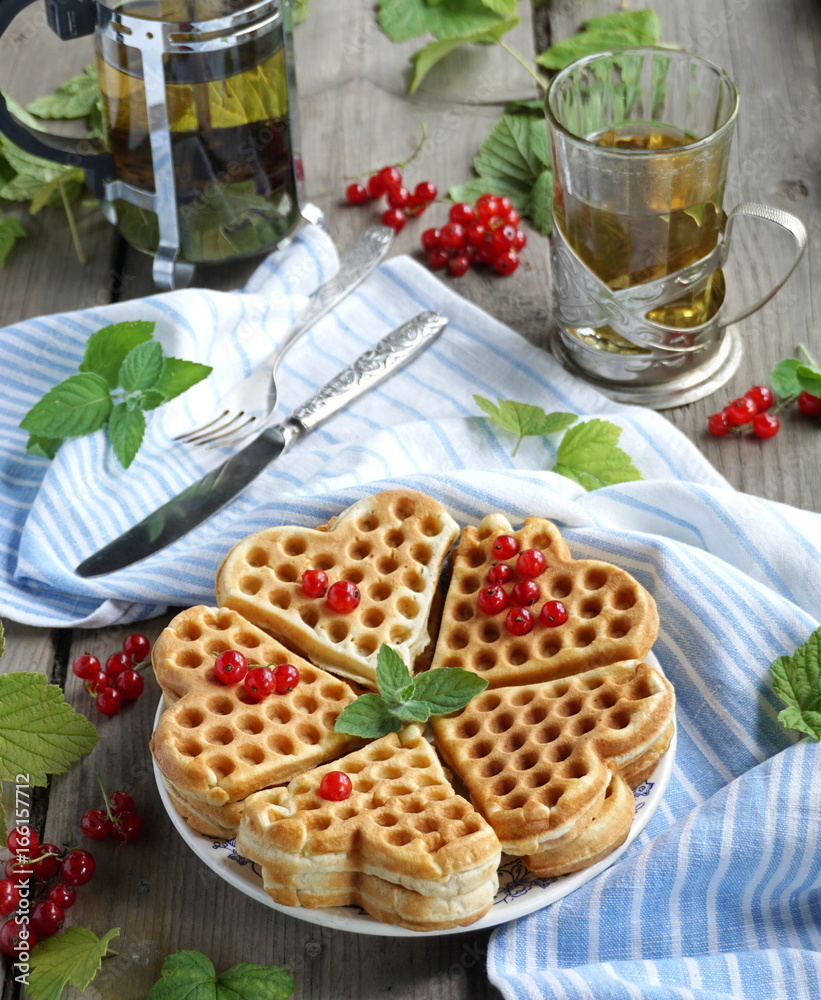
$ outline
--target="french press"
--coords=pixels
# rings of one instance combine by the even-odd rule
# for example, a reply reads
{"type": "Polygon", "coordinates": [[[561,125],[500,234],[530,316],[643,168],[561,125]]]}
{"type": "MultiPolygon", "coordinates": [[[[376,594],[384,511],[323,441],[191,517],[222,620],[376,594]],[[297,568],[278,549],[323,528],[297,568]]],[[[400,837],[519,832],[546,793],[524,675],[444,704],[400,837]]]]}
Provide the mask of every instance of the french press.
{"type": "MultiPolygon", "coordinates": [[[[291,28],[291,0],[46,0],[47,22],[62,40],[94,34],[107,148],[93,140],[64,138],[30,129],[12,115],[0,93],[0,130],[26,151],[54,161],[84,168],[88,187],[101,199],[105,213],[131,245],[154,256],[153,277],[159,288],[175,288],[189,283],[195,264],[211,264],[253,256],[273,248],[296,227],[304,200],[291,28]]],[[[16,15],[35,0],[0,0],[0,35],[16,15]]]]}

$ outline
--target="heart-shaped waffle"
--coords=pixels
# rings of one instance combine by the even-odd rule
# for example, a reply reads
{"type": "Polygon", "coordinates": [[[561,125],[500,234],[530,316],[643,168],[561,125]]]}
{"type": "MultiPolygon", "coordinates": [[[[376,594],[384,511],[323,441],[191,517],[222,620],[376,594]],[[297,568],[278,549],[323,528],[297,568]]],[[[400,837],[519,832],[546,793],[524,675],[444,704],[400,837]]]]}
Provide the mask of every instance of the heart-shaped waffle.
{"type": "Polygon", "coordinates": [[[261,866],[265,889],[277,903],[289,906],[319,907],[358,904],[378,920],[417,930],[434,930],[466,925],[480,918],[490,907],[496,891],[500,848],[496,834],[465,798],[456,795],[420,725],[416,724],[382,738],[334,763],[296,777],[287,787],[266,790],[249,798],[237,837],[237,850],[261,866]],[[317,794],[323,776],[330,771],[344,771],[354,786],[349,798],[329,802],[317,794]]]}
{"type": "Polygon", "coordinates": [[[380,645],[388,642],[411,668],[430,641],[427,624],[443,560],[458,534],[458,526],[439,503],[423,494],[405,489],[382,492],[357,502],[324,527],[316,529],[288,526],[269,528],[245,538],[231,550],[218,571],[216,588],[219,604],[234,609],[318,665],[375,689],[377,655],[380,645]],[[324,570],[331,584],[342,579],[353,582],[362,594],[359,606],[350,614],[333,613],[324,598],[307,597],[300,584],[305,570],[324,570]]]}
{"type": "Polygon", "coordinates": [[[653,597],[626,571],[603,561],[573,559],[558,529],[547,519],[529,517],[517,532],[501,514],[490,514],[477,526],[464,528],[455,558],[433,661],[433,668],[458,666],[480,673],[492,687],[525,684],[567,676],[603,664],[645,657],[658,634],[658,615],[653,597]],[[536,621],[530,633],[511,635],[504,622],[508,607],[493,615],[480,611],[477,595],[487,584],[487,573],[496,562],[506,562],[514,571],[513,580],[504,587],[509,592],[518,577],[515,572],[517,556],[503,561],[492,549],[498,535],[510,535],[518,541],[519,551],[538,549],[546,558],[546,568],[535,580],[542,597],[529,609],[536,621]],[[548,599],[562,601],[568,613],[567,621],[556,627],[548,627],[539,622],[539,610],[548,599]]]}
{"type": "Polygon", "coordinates": [[[349,685],[289,652],[281,644],[230,609],[198,606],[179,613],[155,642],[152,653],[153,666],[167,706],[152,737],[151,748],[175,806],[194,829],[212,836],[234,836],[247,795],[272,785],[285,783],[302,771],[340,756],[362,742],[334,732],[336,716],[357,697],[349,685]],[[243,653],[250,663],[270,664],[292,663],[301,672],[298,686],[286,695],[272,694],[258,703],[252,700],[242,684],[224,685],[217,679],[214,668],[215,655],[229,649],[243,653]]]}
{"type": "Polygon", "coordinates": [[[633,661],[601,667],[563,679],[528,686],[486,689],[457,714],[431,719],[438,750],[470,791],[472,802],[493,827],[505,852],[521,856],[534,873],[554,875],[580,868],[609,853],[626,838],[633,818],[632,796],[628,791],[649,777],[672,738],[675,698],[672,686],[658,671],[644,662],[633,661]]]}

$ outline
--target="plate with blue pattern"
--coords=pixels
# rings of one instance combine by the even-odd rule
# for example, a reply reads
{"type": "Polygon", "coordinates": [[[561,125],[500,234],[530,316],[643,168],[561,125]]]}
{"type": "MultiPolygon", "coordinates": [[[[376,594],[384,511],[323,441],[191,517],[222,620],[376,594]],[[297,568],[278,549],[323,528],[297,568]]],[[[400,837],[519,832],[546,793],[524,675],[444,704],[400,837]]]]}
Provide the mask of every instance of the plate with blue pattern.
{"type": "MultiPolygon", "coordinates": [[[[357,906],[310,909],[276,904],[264,890],[260,866],[238,854],[234,840],[221,841],[194,832],[173,807],[160,772],[155,762],[154,773],[161,800],[177,832],[200,860],[224,880],[244,894],[268,907],[303,921],[334,929],[363,934],[393,937],[409,937],[464,933],[486,929],[524,916],[550,905],[591,880],[614,863],[643,831],[661,803],[672,772],[676,743],[675,730],[669,747],[648,779],[634,790],[635,810],[633,822],[627,840],[607,857],[583,870],[558,877],[537,877],[528,871],[520,858],[503,855],[499,869],[499,888],[490,911],[472,925],[431,932],[419,932],[379,922],[357,906]]],[[[651,653],[645,657],[646,662],[660,670],[659,660],[651,653]]],[[[155,727],[164,707],[161,701],[156,714],[155,727]]]]}

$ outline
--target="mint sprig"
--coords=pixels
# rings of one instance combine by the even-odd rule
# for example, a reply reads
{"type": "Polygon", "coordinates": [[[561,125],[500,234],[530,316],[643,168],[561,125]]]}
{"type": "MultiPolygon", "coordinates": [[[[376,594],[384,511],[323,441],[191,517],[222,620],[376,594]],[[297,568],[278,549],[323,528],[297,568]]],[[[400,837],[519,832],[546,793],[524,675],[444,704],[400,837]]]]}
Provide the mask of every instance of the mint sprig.
{"type": "Polygon", "coordinates": [[[778,714],[778,721],[786,728],[804,732],[815,742],[821,741],[821,626],[791,654],[778,657],[770,667],[775,692],[787,707],[778,714]]]}
{"type": "Polygon", "coordinates": [[[430,670],[414,678],[407,666],[396,651],[384,643],[378,651],[376,677],[379,693],[368,693],[360,696],[340,713],[335,722],[335,731],[368,739],[375,739],[400,730],[405,722],[426,722],[430,716],[450,713],[461,709],[475,696],[487,687],[487,680],[459,667],[430,670]]]}
{"type": "Polygon", "coordinates": [[[141,445],[146,427],[145,413],[174,398],[209,375],[212,370],[209,366],[164,355],[161,344],[153,339],[154,323],[146,321],[127,321],[99,329],[89,338],[79,372],[53,387],[23,417],[19,427],[29,432],[27,453],[52,459],[65,438],[85,435],[106,427],[110,443],[121,465],[127,469],[133,461],[141,445]]]}

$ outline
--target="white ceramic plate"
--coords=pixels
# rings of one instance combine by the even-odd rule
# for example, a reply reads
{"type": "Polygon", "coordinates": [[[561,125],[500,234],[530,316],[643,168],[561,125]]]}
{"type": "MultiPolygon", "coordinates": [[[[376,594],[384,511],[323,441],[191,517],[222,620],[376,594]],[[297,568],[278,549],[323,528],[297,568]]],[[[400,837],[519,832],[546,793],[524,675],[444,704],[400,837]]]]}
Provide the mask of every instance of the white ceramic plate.
{"type": "MultiPolygon", "coordinates": [[[[482,918],[467,928],[461,927],[435,932],[419,932],[379,922],[356,906],[315,909],[282,906],[274,902],[264,890],[258,865],[240,856],[236,850],[234,841],[217,841],[194,832],[175,810],[169,798],[159,769],[154,762],[154,774],[161,799],[170,818],[183,840],[205,864],[231,885],[258,902],[303,921],[339,930],[378,936],[405,937],[463,933],[492,927],[529,914],[554,902],[583,885],[614,863],[644,829],[661,803],[672,771],[676,742],[675,731],[670,746],[647,781],[633,791],[636,801],[634,818],[627,841],[605,859],[579,872],[553,878],[542,878],[531,875],[519,858],[503,855],[499,871],[500,887],[490,911],[482,918]]],[[[660,670],[657,659],[651,652],[645,660],[660,670]]],[[[155,727],[163,708],[162,699],[155,717],[155,727]]]]}

